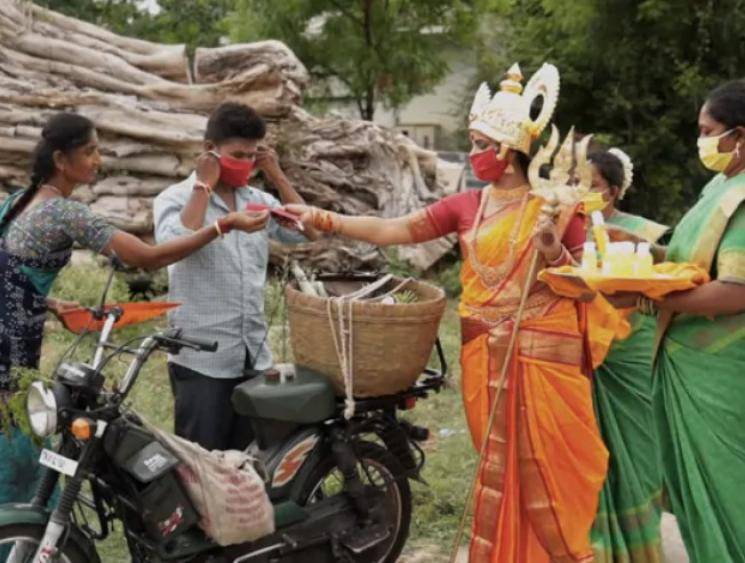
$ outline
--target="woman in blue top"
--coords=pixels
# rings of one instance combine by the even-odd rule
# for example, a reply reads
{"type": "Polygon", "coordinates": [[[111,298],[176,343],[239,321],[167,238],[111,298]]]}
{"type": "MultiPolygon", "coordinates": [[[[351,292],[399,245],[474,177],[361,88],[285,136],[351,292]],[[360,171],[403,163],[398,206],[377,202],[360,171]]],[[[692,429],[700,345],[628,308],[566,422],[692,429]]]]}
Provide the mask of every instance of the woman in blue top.
{"type": "MultiPolygon", "coordinates": [[[[14,392],[15,384],[12,367],[37,368],[39,362],[44,322],[47,310],[58,313],[70,305],[51,300],[47,296],[59,271],[69,262],[74,243],[106,255],[115,254],[127,265],[151,269],[162,267],[178,261],[201,248],[222,234],[234,228],[249,232],[263,229],[269,214],[237,212],[227,215],[217,223],[156,246],[146,244],[132,235],[117,229],[95,214],[84,204],[68,199],[77,186],[94,182],[101,163],[97,135],[92,122],[83,116],[62,112],[51,118],[42,130],[42,138],[36,148],[30,188],[11,196],[0,205],[0,402],[14,392]]],[[[16,431],[7,429],[0,436],[0,502],[27,500],[33,494],[32,485],[35,468],[35,453],[29,442],[16,431]]],[[[210,169],[220,166],[215,158],[201,157],[197,166],[210,169]]]]}

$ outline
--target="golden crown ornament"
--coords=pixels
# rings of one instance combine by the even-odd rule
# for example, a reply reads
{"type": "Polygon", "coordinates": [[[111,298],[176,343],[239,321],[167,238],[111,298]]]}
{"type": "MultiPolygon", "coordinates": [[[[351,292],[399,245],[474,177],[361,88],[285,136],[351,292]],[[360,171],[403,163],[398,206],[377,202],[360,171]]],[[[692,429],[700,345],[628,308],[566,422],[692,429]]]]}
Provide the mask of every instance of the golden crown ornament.
{"type": "Polygon", "coordinates": [[[488,84],[482,83],[476,93],[469,116],[469,129],[477,131],[498,142],[529,155],[531,143],[538,137],[548,124],[555,110],[558,98],[560,81],[558,70],[554,65],[546,63],[530,78],[523,92],[522,82],[523,76],[516,62],[506,73],[506,78],[500,84],[500,90],[492,96],[488,84]],[[544,99],[539,115],[534,119],[530,117],[532,104],[540,97],[544,99]]]}

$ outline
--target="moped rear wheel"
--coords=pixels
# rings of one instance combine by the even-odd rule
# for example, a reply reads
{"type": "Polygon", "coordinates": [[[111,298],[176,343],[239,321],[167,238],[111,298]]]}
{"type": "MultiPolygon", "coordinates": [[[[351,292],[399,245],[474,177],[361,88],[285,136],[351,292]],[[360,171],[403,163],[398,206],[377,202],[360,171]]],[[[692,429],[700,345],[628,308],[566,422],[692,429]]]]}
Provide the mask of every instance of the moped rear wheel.
{"type": "MultiPolygon", "coordinates": [[[[358,442],[354,448],[360,461],[358,465],[358,473],[364,485],[372,485],[384,491],[384,505],[383,523],[392,531],[384,541],[356,557],[355,560],[361,563],[391,563],[397,560],[408,537],[411,518],[411,492],[405,470],[396,457],[379,444],[368,442],[358,442]]],[[[304,506],[343,493],[343,477],[332,456],[327,456],[310,472],[298,495],[298,502],[304,506]]]]}

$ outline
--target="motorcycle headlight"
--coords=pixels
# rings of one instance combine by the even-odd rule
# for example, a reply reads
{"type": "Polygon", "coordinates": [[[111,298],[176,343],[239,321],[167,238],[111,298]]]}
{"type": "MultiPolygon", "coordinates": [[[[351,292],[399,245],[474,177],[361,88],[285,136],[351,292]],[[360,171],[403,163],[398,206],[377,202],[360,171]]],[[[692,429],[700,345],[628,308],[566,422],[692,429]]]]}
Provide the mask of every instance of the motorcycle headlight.
{"type": "Polygon", "coordinates": [[[27,398],[27,412],[32,430],[38,437],[46,437],[54,433],[57,427],[57,401],[52,390],[46,388],[41,381],[36,381],[30,387],[27,398]]]}

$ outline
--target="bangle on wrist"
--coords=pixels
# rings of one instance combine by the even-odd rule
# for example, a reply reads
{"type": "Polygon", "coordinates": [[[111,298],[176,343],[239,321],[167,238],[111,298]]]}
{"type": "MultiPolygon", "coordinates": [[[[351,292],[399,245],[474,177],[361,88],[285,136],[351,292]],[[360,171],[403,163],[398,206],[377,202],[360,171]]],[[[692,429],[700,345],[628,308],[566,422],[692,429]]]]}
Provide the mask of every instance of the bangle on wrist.
{"type": "Polygon", "coordinates": [[[641,294],[637,299],[636,306],[637,310],[641,313],[645,315],[654,316],[657,312],[657,308],[655,302],[651,299],[641,294]]]}
{"type": "Polygon", "coordinates": [[[193,186],[193,189],[200,189],[204,191],[207,195],[208,197],[211,196],[213,190],[210,185],[200,180],[196,180],[193,186]]]}
{"type": "Polygon", "coordinates": [[[332,233],[340,233],[341,227],[341,217],[335,213],[317,208],[313,208],[312,217],[312,226],[321,232],[332,233]]]}
{"type": "Polygon", "coordinates": [[[548,261],[548,265],[551,267],[555,267],[564,265],[570,261],[571,257],[567,249],[564,245],[561,245],[561,250],[557,258],[552,261],[548,261]]]}
{"type": "Polygon", "coordinates": [[[232,223],[228,217],[222,217],[217,220],[216,223],[219,229],[223,235],[229,233],[233,228],[232,223]]]}
{"type": "Polygon", "coordinates": [[[220,226],[219,221],[215,221],[213,224],[213,226],[216,232],[217,232],[217,236],[221,238],[224,234],[220,226]]]}

